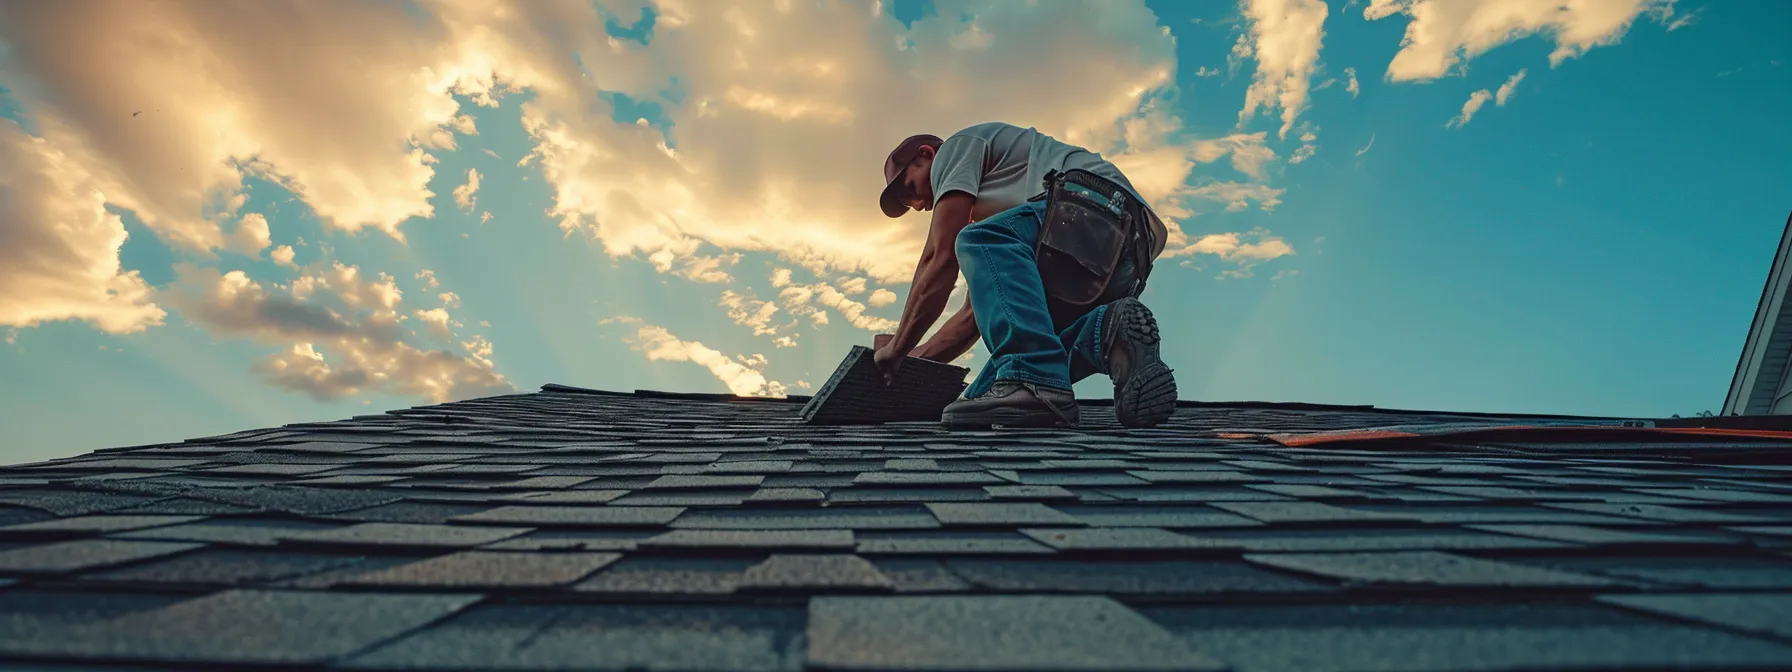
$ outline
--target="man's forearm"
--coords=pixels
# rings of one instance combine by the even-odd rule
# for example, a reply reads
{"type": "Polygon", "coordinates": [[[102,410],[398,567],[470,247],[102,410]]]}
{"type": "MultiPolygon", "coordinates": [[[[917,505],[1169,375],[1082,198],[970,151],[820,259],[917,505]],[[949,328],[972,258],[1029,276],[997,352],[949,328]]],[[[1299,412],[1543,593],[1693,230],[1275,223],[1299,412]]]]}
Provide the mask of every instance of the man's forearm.
{"type": "Polygon", "coordinates": [[[972,306],[967,298],[962,308],[944,323],[931,339],[915,349],[911,356],[940,362],[950,362],[961,356],[973,346],[980,336],[972,306]]]}
{"type": "Polygon", "coordinates": [[[915,349],[921,338],[944,311],[959,271],[956,259],[931,254],[918,264],[892,346],[897,352],[908,353],[915,349]]]}

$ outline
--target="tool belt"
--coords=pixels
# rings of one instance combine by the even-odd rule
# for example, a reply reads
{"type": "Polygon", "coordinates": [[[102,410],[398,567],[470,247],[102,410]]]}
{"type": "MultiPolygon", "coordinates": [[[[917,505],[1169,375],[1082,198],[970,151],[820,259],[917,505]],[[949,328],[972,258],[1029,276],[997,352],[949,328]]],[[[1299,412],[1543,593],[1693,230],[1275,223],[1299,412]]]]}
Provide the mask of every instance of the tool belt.
{"type": "Polygon", "coordinates": [[[1123,255],[1133,255],[1135,281],[1129,296],[1137,297],[1143,292],[1154,248],[1145,205],[1119,184],[1082,168],[1060,172],[1054,169],[1044,177],[1044,192],[1030,200],[1044,200],[1046,205],[1035,255],[1048,297],[1067,303],[1085,306],[1107,295],[1123,255]]]}

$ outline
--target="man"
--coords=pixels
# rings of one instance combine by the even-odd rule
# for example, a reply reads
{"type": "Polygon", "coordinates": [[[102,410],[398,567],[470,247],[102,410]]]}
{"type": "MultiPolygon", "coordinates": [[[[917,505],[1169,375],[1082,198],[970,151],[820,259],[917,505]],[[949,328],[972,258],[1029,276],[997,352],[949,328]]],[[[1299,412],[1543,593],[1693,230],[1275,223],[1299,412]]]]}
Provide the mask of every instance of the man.
{"type": "Polygon", "coordinates": [[[1002,123],[984,123],[967,128],[943,140],[930,134],[907,137],[886,159],[880,207],[888,217],[900,217],[910,209],[933,213],[928,236],[895,335],[877,349],[874,360],[890,381],[906,355],[941,362],[957,359],[980,337],[992,356],[962,397],[944,409],[942,421],[949,426],[1077,426],[1081,415],[1071,385],[1095,372],[1111,376],[1118,419],[1128,427],[1152,427],[1170,417],[1177,396],[1171,370],[1160,360],[1157,325],[1150,311],[1132,295],[1165,245],[1165,229],[1120,171],[1096,153],[1058,141],[1033,129],[1002,123]],[[1101,296],[1084,306],[1047,296],[1046,281],[1061,271],[1039,265],[1037,253],[1047,202],[1034,198],[1044,193],[1048,173],[1083,169],[1122,186],[1134,201],[1146,255],[1121,254],[1101,296]],[[966,302],[927,343],[916,345],[942,313],[961,271],[969,286],[966,302]]]}

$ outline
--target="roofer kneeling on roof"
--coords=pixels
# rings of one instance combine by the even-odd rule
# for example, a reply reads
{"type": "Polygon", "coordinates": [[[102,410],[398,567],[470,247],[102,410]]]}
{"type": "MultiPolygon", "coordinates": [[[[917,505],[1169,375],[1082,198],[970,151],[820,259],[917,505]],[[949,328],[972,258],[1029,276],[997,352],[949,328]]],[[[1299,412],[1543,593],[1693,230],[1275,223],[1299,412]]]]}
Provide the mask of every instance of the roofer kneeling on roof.
{"type": "Polygon", "coordinates": [[[1124,175],[1099,155],[1032,130],[1001,122],[968,127],[943,140],[930,134],[907,137],[886,159],[880,207],[888,217],[900,217],[910,209],[933,212],[930,230],[894,337],[876,351],[874,361],[891,382],[905,355],[945,362],[964,354],[980,336],[992,356],[962,397],[944,409],[942,421],[951,426],[1077,426],[1080,414],[1071,384],[1097,372],[1107,374],[1114,383],[1114,402],[1119,422],[1130,427],[1152,427],[1167,419],[1175,407],[1176,391],[1171,369],[1159,358],[1159,332],[1152,313],[1138,300],[1153,262],[1163,249],[1166,230],[1124,175]],[[916,344],[943,312],[960,271],[969,285],[965,303],[926,344],[916,344]]]}

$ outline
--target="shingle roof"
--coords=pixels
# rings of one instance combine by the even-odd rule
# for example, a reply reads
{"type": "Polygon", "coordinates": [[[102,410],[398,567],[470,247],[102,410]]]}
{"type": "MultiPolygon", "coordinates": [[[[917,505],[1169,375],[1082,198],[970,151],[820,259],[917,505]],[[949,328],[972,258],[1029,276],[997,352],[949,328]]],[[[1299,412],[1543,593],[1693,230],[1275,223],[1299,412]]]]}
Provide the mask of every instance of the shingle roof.
{"type": "Polygon", "coordinates": [[[1188,404],[1157,430],[1123,430],[1097,405],[1078,431],[948,432],[929,422],[839,427],[798,423],[799,404],[696,395],[594,393],[552,385],[537,393],[456,402],[334,422],[285,426],[0,469],[0,655],[8,667],[119,664],[186,669],[251,665],[355,669],[1144,669],[1219,670],[1788,669],[1792,659],[1792,442],[1751,437],[1664,436],[1654,443],[1458,436],[1286,446],[1267,433],[1502,420],[1498,417],[1279,404],[1188,404]]]}

